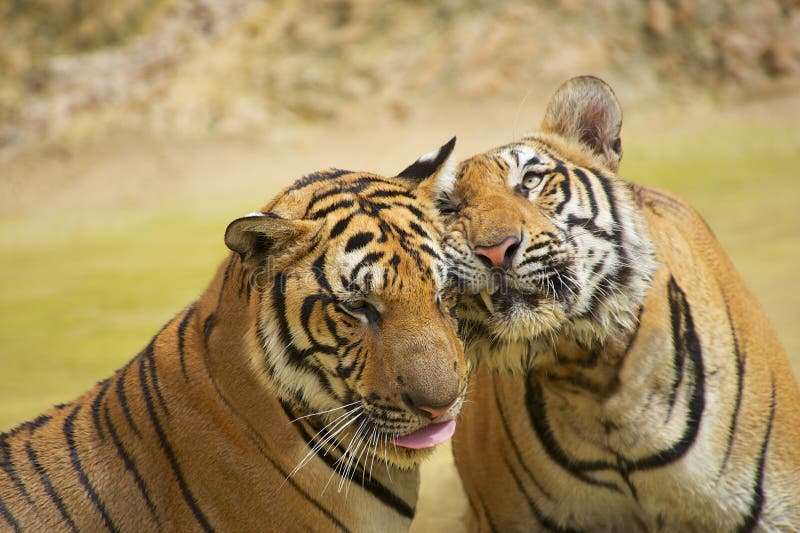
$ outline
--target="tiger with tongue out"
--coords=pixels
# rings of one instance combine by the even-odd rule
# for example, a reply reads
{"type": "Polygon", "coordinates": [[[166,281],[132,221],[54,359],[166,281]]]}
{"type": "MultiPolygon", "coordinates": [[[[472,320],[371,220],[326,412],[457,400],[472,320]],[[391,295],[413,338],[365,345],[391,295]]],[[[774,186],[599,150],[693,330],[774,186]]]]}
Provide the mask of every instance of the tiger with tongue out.
{"type": "Polygon", "coordinates": [[[231,222],[224,237],[231,252],[202,296],[166,324],[144,350],[115,374],[70,403],[55,408],[0,436],[0,531],[150,531],[154,530],[291,531],[394,531],[407,529],[414,514],[419,482],[416,465],[452,434],[466,388],[466,366],[451,311],[454,303],[440,242],[443,228],[433,201],[452,185],[451,154],[456,139],[421,159],[395,178],[331,169],[299,179],[260,211],[231,222]],[[324,488],[331,482],[340,489],[355,478],[347,496],[324,488]]]}

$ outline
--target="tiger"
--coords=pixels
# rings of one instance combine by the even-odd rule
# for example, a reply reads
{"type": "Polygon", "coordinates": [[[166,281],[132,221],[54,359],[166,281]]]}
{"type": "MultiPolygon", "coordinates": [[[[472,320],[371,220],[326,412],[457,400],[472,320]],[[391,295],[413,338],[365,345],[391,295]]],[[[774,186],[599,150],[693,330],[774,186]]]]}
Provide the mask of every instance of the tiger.
{"type": "Polygon", "coordinates": [[[56,407],[0,436],[0,530],[27,531],[275,530],[406,531],[415,513],[419,479],[418,464],[451,435],[465,395],[468,370],[453,314],[455,293],[441,246],[444,226],[433,200],[454,181],[453,140],[410,165],[396,177],[334,169],[309,174],[287,187],[261,210],[230,222],[224,235],[229,254],[202,295],[163,326],[142,351],[120,369],[75,400],[56,407]]]}
{"type": "Polygon", "coordinates": [[[460,162],[454,188],[439,204],[448,225],[443,246],[464,293],[457,314],[468,360],[477,361],[469,398],[453,441],[454,460],[468,497],[466,524],[471,531],[785,531],[800,528],[800,395],[786,355],[766,316],[701,216],[675,195],[622,180],[617,175],[622,154],[620,105],[612,89],[597,77],[583,76],[568,80],[550,97],[539,132],[460,162]]]}

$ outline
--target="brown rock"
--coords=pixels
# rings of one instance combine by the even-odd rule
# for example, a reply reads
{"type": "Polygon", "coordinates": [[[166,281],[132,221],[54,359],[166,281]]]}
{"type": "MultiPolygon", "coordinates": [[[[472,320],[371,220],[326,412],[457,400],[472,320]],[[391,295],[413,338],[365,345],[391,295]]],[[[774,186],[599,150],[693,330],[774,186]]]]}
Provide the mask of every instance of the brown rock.
{"type": "Polygon", "coordinates": [[[646,23],[646,28],[658,37],[664,37],[669,34],[672,29],[674,15],[671,8],[662,0],[651,0],[648,5],[648,9],[646,23]]]}
{"type": "Polygon", "coordinates": [[[798,71],[798,58],[790,43],[785,39],[776,39],[769,44],[764,51],[762,57],[762,62],[767,73],[771,76],[775,77],[782,76],[794,73],[798,71]]]}

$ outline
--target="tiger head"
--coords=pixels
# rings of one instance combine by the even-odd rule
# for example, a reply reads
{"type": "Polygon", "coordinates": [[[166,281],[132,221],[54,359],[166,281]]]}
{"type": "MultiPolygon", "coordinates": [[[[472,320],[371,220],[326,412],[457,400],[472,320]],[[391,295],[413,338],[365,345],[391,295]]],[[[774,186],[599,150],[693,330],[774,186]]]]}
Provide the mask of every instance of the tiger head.
{"type": "Polygon", "coordinates": [[[440,206],[448,218],[445,252],[455,265],[453,270],[466,293],[458,312],[466,342],[482,344],[493,354],[481,359],[491,365],[516,368],[535,363],[537,355],[551,352],[551,345],[560,335],[588,346],[635,324],[638,309],[647,291],[654,268],[653,248],[643,219],[637,210],[631,185],[615,176],[622,154],[620,135],[621,109],[610,87],[595,77],[578,77],[565,82],[551,99],[539,132],[515,142],[472,157],[459,165],[454,190],[440,206]]]}
{"type": "Polygon", "coordinates": [[[450,161],[455,140],[417,161],[395,178],[332,169],[300,179],[259,212],[233,221],[226,231],[226,244],[240,255],[252,281],[251,312],[256,315],[254,364],[292,415],[306,418],[318,412],[316,429],[342,444],[363,443],[377,457],[401,467],[411,467],[427,454],[431,444],[450,436],[465,393],[467,369],[453,311],[456,288],[448,285],[448,267],[440,244],[444,229],[433,199],[453,184],[454,164],[450,161]]]}

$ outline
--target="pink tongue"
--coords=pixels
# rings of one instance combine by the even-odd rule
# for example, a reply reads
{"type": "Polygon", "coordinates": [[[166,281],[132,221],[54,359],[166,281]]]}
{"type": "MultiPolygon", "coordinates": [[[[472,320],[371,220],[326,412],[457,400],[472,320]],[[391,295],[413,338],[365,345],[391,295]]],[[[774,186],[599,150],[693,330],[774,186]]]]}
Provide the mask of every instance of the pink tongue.
{"type": "Polygon", "coordinates": [[[447,420],[449,421],[431,424],[419,430],[407,435],[396,438],[394,443],[399,446],[416,449],[432,447],[445,441],[451,438],[454,433],[456,425],[455,420],[447,420]]]}

